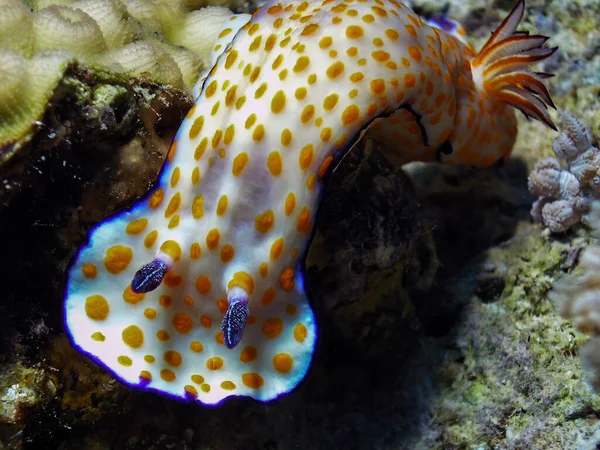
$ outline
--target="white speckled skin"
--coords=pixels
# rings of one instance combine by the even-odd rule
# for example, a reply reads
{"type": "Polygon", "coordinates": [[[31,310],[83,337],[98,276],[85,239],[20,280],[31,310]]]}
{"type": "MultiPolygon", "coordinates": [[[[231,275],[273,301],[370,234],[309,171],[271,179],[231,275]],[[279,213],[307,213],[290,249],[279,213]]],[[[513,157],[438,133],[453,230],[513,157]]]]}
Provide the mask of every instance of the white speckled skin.
{"type": "Polygon", "coordinates": [[[315,318],[304,291],[301,268],[327,173],[375,119],[385,116],[368,131],[378,138],[403,144],[389,147],[390,156],[399,163],[417,159],[488,165],[509,152],[515,135],[514,113],[507,103],[481,92],[472,80],[469,61],[473,52],[454,37],[426,25],[412,10],[394,1],[295,1],[269,2],[242,27],[208,75],[194,106],[181,126],[154,195],[95,228],[70,269],[66,305],[66,325],[75,345],[111,370],[122,381],[173,396],[214,405],[230,395],[247,395],[265,402],[293,389],[304,377],[309,367],[317,336],[315,318]],[[230,350],[223,345],[218,330],[229,290],[240,288],[249,294],[251,319],[238,346],[230,350]],[[173,268],[159,287],[141,298],[126,292],[137,269],[154,259],[160,248],[174,258],[173,268]],[[450,142],[451,154],[440,154],[437,149],[450,142]]]}

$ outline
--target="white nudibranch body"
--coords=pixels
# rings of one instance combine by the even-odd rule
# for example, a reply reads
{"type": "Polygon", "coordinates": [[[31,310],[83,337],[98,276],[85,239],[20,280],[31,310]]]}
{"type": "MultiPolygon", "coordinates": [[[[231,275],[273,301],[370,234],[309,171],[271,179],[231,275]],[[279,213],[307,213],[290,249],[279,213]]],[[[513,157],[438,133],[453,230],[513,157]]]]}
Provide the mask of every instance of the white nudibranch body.
{"type": "Polygon", "coordinates": [[[523,34],[513,34],[524,9],[521,1],[493,39],[495,46],[477,61],[482,73],[489,69],[494,84],[485,88],[472,82],[470,62],[476,55],[458,39],[426,24],[407,7],[395,1],[369,0],[354,2],[272,0],[250,18],[231,17],[231,26],[223,25],[215,64],[198,87],[198,97],[174,140],[158,184],[148,197],[96,227],[70,267],[66,301],[66,326],[74,344],[129,385],[211,405],[237,394],[267,402],[295,388],[308,371],[317,338],[317,324],[304,287],[302,266],[327,175],[347,150],[368,130],[375,138],[404,143],[389,152],[398,163],[420,159],[487,166],[510,152],[515,135],[514,97],[523,96],[519,105],[531,115],[548,119],[538,103],[529,106],[527,89],[510,85],[531,72],[522,67],[527,58],[541,59],[540,39],[516,46],[523,34]],[[512,60],[502,65],[511,48],[520,51],[519,74],[495,80],[499,73],[510,75],[512,60]],[[510,46],[500,52],[504,38],[511,38],[510,46]]]}

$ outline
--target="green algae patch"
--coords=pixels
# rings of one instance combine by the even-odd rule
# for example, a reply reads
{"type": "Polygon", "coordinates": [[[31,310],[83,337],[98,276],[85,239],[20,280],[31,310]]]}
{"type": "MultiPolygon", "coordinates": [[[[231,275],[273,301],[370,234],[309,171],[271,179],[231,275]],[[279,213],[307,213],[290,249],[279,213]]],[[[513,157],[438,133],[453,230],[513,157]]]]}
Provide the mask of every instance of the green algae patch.
{"type": "Polygon", "coordinates": [[[594,419],[600,412],[600,399],[583,380],[583,375],[577,353],[579,346],[588,339],[556,313],[553,305],[546,296],[554,281],[569,266],[573,248],[587,244],[587,237],[575,238],[573,243],[546,240],[535,227],[521,231],[507,243],[489,250],[484,259],[485,265],[506,268],[505,277],[506,285],[499,301],[486,304],[474,299],[463,312],[463,322],[456,331],[456,343],[464,361],[450,372],[442,368],[440,381],[444,387],[438,394],[433,408],[443,435],[443,446],[434,448],[527,448],[552,449],[573,448],[573,441],[590,444],[589,435],[594,426],[578,428],[573,421],[579,419],[594,419]],[[454,418],[460,418],[459,424],[454,422],[454,418]],[[451,372],[452,378],[444,377],[451,372]]]}

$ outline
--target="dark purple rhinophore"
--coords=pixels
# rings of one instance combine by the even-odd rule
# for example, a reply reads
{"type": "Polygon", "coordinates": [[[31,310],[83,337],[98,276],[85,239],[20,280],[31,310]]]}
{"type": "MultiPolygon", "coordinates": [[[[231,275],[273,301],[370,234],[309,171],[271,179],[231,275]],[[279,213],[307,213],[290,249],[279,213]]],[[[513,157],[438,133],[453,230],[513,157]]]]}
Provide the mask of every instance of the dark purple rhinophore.
{"type": "Polygon", "coordinates": [[[131,283],[131,288],[134,293],[146,293],[154,290],[160,285],[169,267],[166,262],[159,259],[156,259],[145,265],[139,270],[136,273],[131,283]]]}
{"type": "Polygon", "coordinates": [[[249,308],[247,298],[233,298],[229,303],[228,308],[223,318],[222,325],[221,327],[224,339],[224,343],[228,349],[232,349],[239,343],[242,338],[249,314],[249,308]]]}

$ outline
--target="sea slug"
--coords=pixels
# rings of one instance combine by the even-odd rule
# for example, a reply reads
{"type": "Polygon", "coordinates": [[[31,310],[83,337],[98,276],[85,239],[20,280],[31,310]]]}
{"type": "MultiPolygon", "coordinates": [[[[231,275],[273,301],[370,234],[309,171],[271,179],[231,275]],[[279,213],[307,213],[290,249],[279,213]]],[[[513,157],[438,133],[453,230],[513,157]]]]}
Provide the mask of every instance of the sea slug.
{"type": "Polygon", "coordinates": [[[242,24],[234,15],[231,27],[223,26],[213,68],[203,77],[195,105],[189,112],[172,145],[157,186],[135,205],[98,225],[69,267],[65,307],[66,328],[74,345],[127,384],[182,399],[213,405],[234,394],[269,401],[292,390],[307,374],[318,337],[317,321],[303,282],[303,263],[327,177],[340,159],[365,133],[398,145],[387,145],[387,156],[397,164],[417,160],[488,166],[510,153],[516,134],[514,107],[554,128],[546,107],[553,104],[543,81],[549,75],[530,71],[528,66],[549,56],[557,49],[542,47],[548,38],[515,31],[525,9],[521,0],[477,55],[462,41],[459,30],[448,21],[425,23],[415,12],[393,0],[365,0],[270,1],[242,24]]]}

